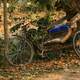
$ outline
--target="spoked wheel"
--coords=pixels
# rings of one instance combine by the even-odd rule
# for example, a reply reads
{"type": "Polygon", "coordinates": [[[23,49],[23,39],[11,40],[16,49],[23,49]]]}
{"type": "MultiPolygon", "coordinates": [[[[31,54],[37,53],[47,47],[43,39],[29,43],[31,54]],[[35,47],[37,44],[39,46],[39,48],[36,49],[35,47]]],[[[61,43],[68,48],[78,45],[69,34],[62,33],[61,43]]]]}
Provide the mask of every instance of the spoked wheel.
{"type": "Polygon", "coordinates": [[[26,40],[23,38],[19,36],[18,36],[10,42],[10,47],[9,54],[7,54],[7,59],[9,60],[10,64],[14,65],[25,64],[30,63],[32,61],[34,54],[34,50],[32,45],[30,41],[26,40]]]}
{"type": "Polygon", "coordinates": [[[80,31],[78,31],[75,35],[73,39],[73,43],[74,49],[79,58],[80,58],[80,31]]]}

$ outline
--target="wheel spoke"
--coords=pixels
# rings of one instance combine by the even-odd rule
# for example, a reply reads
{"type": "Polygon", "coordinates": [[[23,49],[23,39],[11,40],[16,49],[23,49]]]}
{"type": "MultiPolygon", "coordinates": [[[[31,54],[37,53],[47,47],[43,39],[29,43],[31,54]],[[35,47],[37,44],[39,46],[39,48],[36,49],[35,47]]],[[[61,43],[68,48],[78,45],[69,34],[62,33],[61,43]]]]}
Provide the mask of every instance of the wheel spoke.
{"type": "MultiPolygon", "coordinates": [[[[27,63],[31,62],[33,58],[34,52],[32,45],[29,41],[25,41],[22,39],[18,39],[17,37],[18,40],[16,41],[18,41],[16,45],[15,43],[16,46],[12,52],[12,47],[10,50],[9,54],[7,54],[8,58],[12,63],[16,65],[21,64],[27,63]]],[[[11,44],[10,45],[11,47],[11,44]]]]}

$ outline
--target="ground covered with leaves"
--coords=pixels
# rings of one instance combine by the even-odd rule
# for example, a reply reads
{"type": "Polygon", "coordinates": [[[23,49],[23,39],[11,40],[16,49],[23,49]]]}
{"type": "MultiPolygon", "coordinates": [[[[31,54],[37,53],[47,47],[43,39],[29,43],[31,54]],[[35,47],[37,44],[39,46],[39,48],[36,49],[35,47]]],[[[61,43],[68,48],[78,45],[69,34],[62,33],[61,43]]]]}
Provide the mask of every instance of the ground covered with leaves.
{"type": "Polygon", "coordinates": [[[80,80],[80,61],[78,57],[74,54],[73,55],[71,54],[66,57],[67,58],[63,57],[63,56],[58,59],[48,60],[37,60],[36,62],[36,59],[33,63],[29,64],[22,65],[22,64],[15,67],[7,66],[9,67],[1,67],[0,70],[0,80],[80,80]]]}

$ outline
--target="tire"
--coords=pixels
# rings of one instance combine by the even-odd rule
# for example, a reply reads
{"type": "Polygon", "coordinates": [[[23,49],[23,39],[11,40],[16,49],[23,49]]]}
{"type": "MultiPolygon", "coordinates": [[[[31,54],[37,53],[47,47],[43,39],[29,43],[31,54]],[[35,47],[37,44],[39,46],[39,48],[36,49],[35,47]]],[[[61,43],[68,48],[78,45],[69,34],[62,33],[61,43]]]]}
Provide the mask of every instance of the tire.
{"type": "Polygon", "coordinates": [[[34,50],[33,46],[29,40],[25,40],[23,37],[19,36],[15,36],[15,38],[13,38],[10,42],[9,48],[10,46],[9,54],[7,54],[7,58],[11,65],[15,65],[26,64],[31,63],[34,55],[34,50]]]}
{"type": "Polygon", "coordinates": [[[80,58],[80,31],[76,32],[73,38],[73,46],[76,53],[79,58],[80,58]]]}

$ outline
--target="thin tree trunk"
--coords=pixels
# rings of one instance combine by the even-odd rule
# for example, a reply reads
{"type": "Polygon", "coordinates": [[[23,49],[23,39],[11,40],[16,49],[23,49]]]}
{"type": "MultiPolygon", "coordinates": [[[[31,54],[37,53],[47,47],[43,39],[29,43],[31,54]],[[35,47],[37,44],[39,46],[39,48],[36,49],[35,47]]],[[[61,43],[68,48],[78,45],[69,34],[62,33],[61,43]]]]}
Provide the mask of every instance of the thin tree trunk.
{"type": "Polygon", "coordinates": [[[5,43],[4,47],[5,45],[4,57],[6,58],[6,62],[9,63],[10,63],[10,61],[7,56],[8,53],[9,55],[9,45],[8,47],[9,43],[9,38],[8,31],[7,18],[7,0],[3,0],[4,8],[4,39],[5,43]]]}

